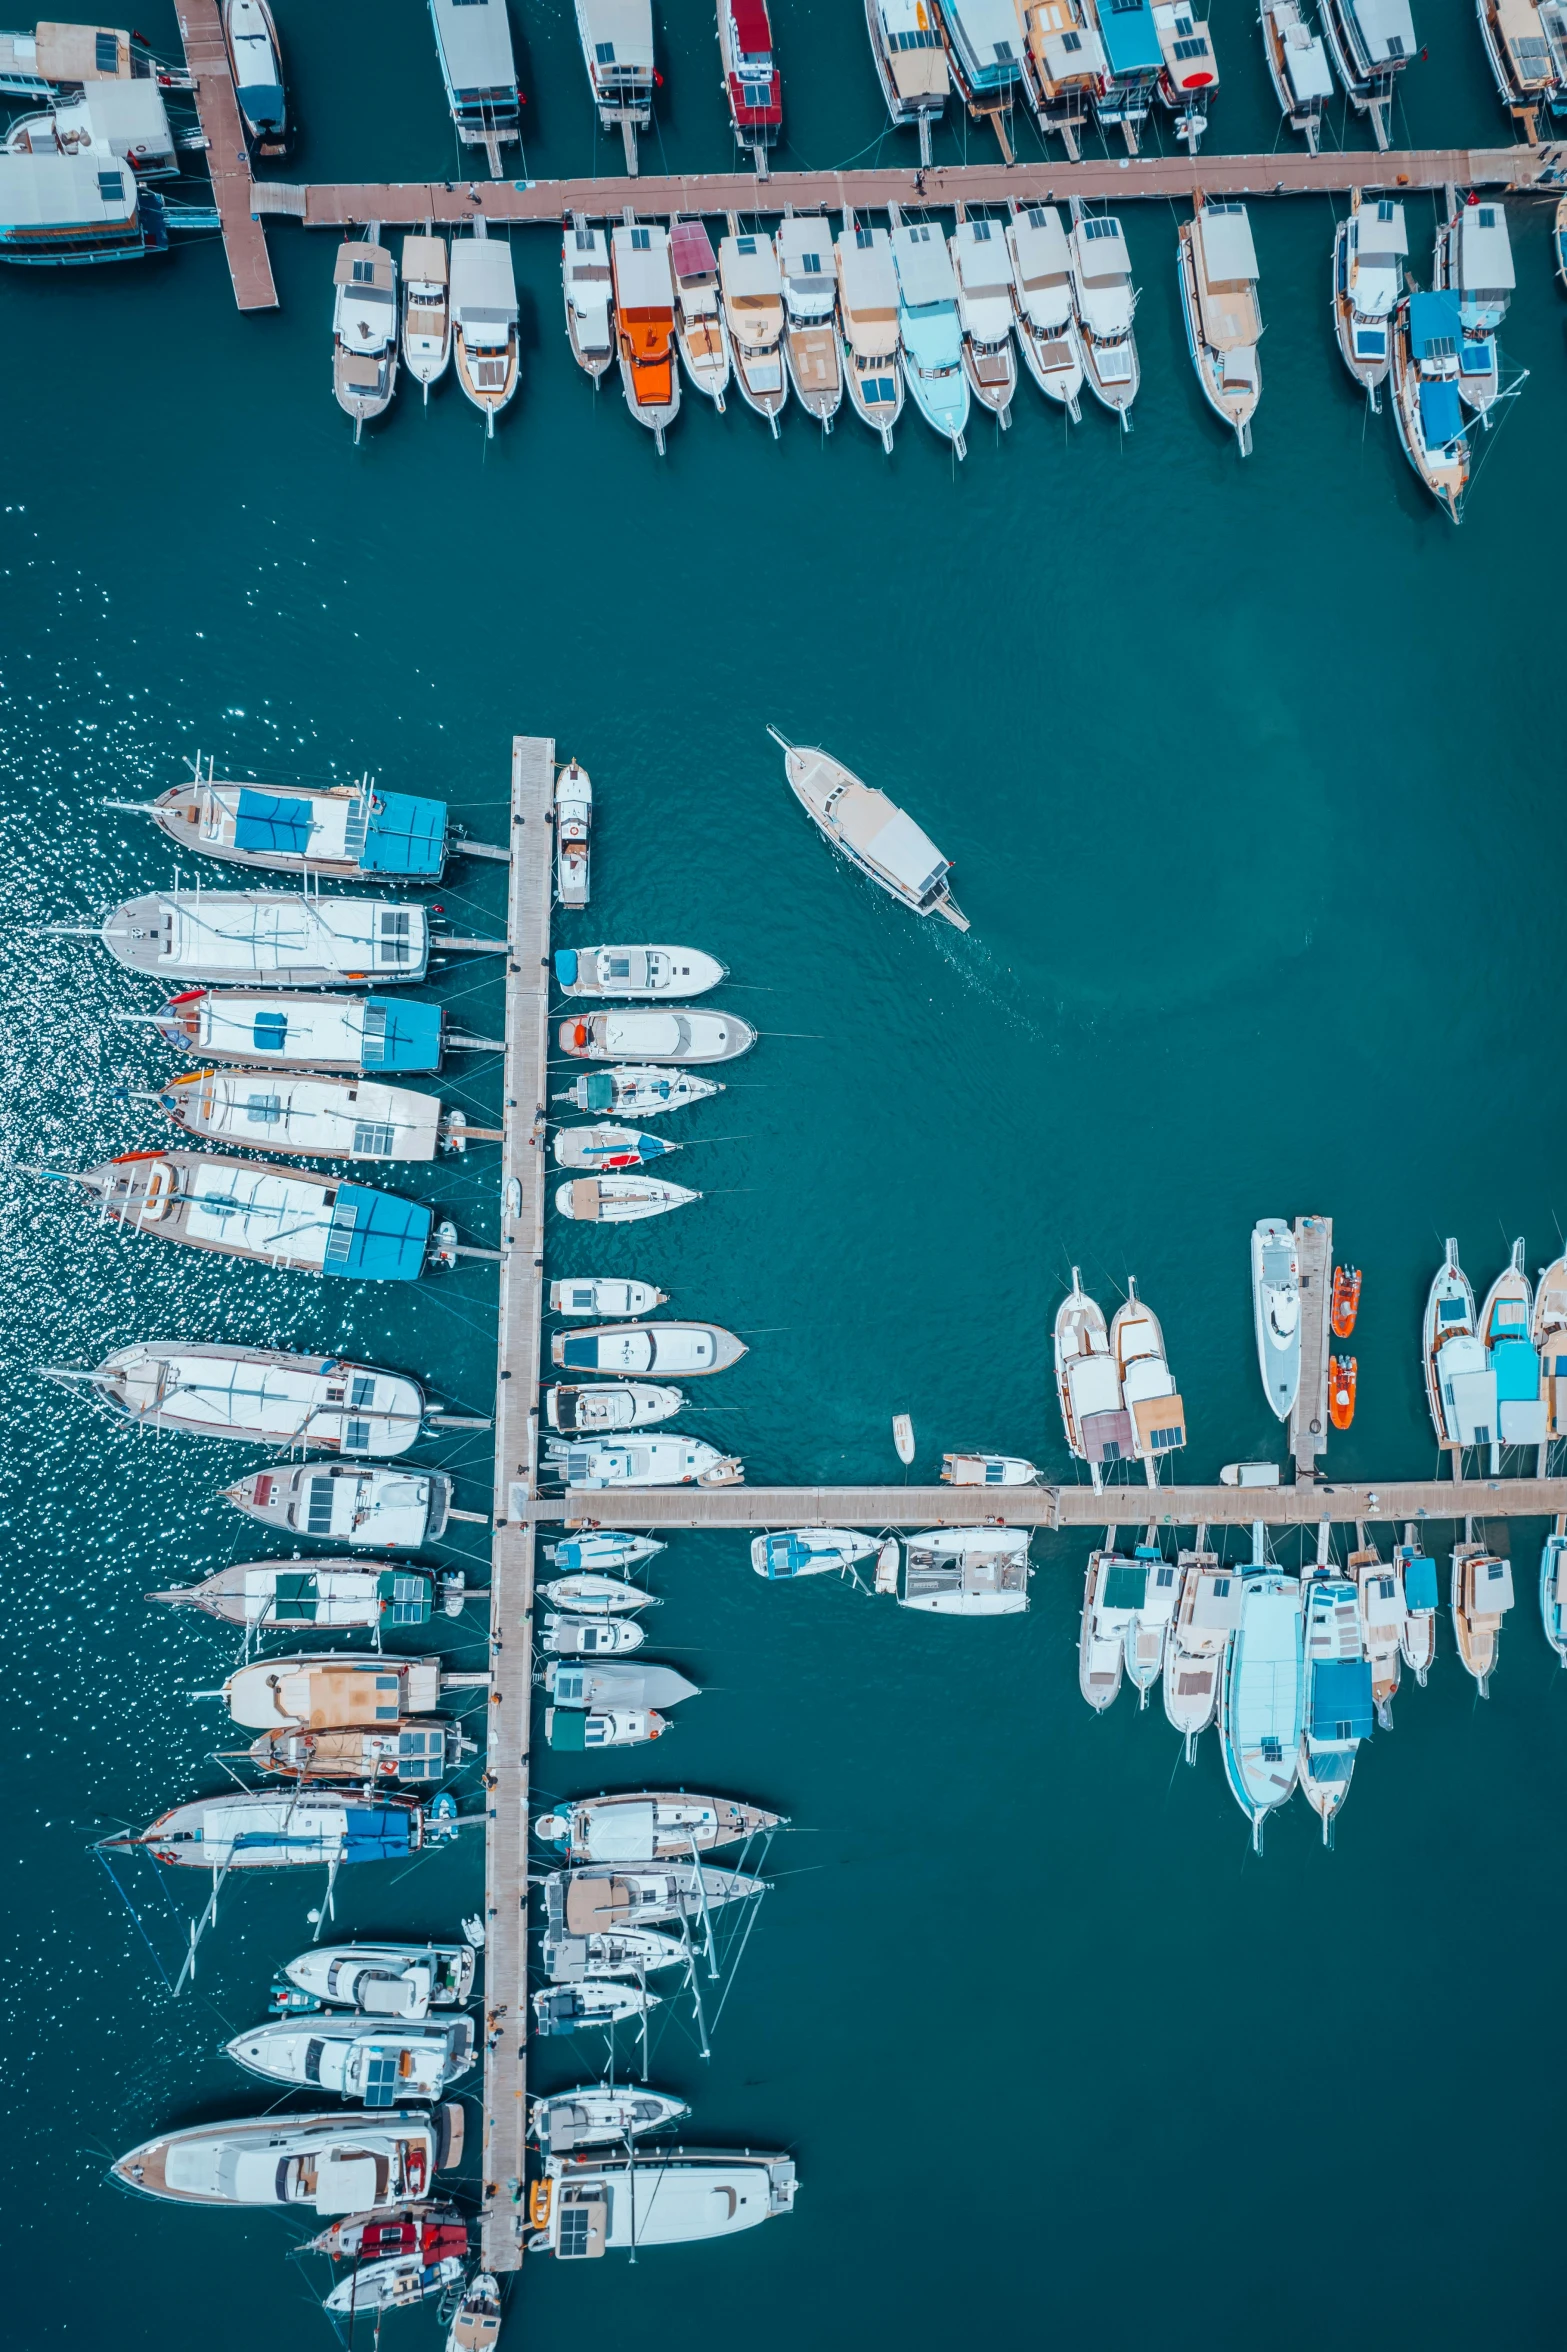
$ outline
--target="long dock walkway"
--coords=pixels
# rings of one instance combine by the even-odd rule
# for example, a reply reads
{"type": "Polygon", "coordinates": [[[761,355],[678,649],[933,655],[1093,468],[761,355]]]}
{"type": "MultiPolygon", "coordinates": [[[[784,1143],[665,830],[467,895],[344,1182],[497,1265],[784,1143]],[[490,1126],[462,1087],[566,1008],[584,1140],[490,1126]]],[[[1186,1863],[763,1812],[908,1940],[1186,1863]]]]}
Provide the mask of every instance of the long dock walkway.
{"type": "Polygon", "coordinates": [[[179,0],[179,25],[187,65],[194,79],[197,111],[208,146],[209,171],[237,305],[242,312],[277,308],[278,300],[262,225],[253,212],[251,164],[236,98],[217,0],[179,0]]]}
{"type": "Polygon", "coordinates": [[[1303,1215],[1294,1221],[1294,1237],[1299,1271],[1301,1352],[1297,1399],[1289,1417],[1289,1441],[1298,1483],[1315,1479],[1317,1458],[1326,1452],[1328,1426],[1327,1365],[1332,1344],[1330,1330],[1333,1256],[1331,1219],[1303,1215]]]}
{"type": "Polygon", "coordinates": [[[548,738],[516,737],[512,749],[512,814],[505,1028],[504,1121],[495,1478],[497,1520],[492,1547],[490,1638],[492,1681],[487,1750],[485,2017],[481,2220],[483,2267],[506,2272],[521,2266],[527,2113],[529,1744],[535,1534],[532,1516],[518,1518],[509,1498],[534,1496],[537,1482],[537,1407],[546,1180],[544,1130],[549,991],[548,955],[553,878],[551,812],[555,748],[548,738]]]}

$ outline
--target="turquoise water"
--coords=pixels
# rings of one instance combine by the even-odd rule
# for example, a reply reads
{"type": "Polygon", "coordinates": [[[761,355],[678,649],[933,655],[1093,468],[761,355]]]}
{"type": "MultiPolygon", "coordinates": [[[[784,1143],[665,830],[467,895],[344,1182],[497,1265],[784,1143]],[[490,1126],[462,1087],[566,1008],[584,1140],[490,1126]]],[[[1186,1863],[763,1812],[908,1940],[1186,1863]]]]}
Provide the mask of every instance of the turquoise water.
{"type": "MultiPolygon", "coordinates": [[[[546,731],[592,770],[599,804],[594,908],[559,936],[689,938],[731,964],[722,999],[765,1032],[720,1099],[674,1124],[702,1207],[599,1243],[551,1219],[549,1271],[640,1272],[752,1344],[680,1425],[743,1452],[751,1480],[896,1479],[889,1415],[913,1413],[926,1477],[947,1445],[989,1444],[1067,1473],[1047,1360],[1050,1316],[1074,1261],[1108,1308],[1131,1273],[1161,1316],[1190,1417],[1189,1478],[1277,1444],[1255,1373],[1244,1253],[1256,1216],[1325,1210],[1365,1276],[1357,1424],[1329,1466],[1382,1478],[1432,1469],[1417,1320],[1446,1233],[1484,1283],[1524,1231],[1532,1268],[1557,1253],[1567,1121],[1555,1079],[1563,818],[1554,712],[1565,362],[1544,210],[1512,209],[1520,285],[1504,341],[1532,376],[1453,532],[1342,372],[1327,318],[1330,206],[1256,207],[1267,340],[1254,457],[1244,466],[1204,408],[1183,348],[1169,211],[1129,207],[1145,383],[1128,440],[1096,412],[1070,437],[1024,384],[1009,435],[975,427],[963,468],[909,416],[892,459],[847,415],[833,436],[685,406],[667,458],[569,364],[550,232],[515,241],[528,344],[522,392],[493,443],[449,384],[424,414],[407,398],[356,453],[328,391],[329,241],[273,232],[281,312],[241,321],[215,244],[136,270],[0,279],[10,370],[0,569],[8,997],[4,1157],[77,1167],[157,1133],[115,1090],[164,1066],[111,1012],[151,998],[85,944],[33,936],[169,877],[157,843],[97,800],[151,794],[200,748],[263,775],[350,776],[445,794],[481,839],[502,824],[511,733],[546,731]],[[969,937],[918,927],[829,857],[789,798],[765,721],[830,747],[906,802],[953,859],[969,937]]],[[[929,1625],[826,1581],[765,1588],[736,1537],[679,1537],[655,1563],[657,1649],[704,1686],[655,1755],[658,1776],[772,1802],[796,1823],[705,2067],[678,2018],[657,2039],[654,2079],[693,2100],[693,2141],[790,2148],[803,2182],[794,2217],[732,2244],[525,2278],[522,2327],[744,2331],[759,2348],[943,2342],[975,2318],[1023,2339],[1212,2347],[1545,2342],[1555,2335],[1561,2100],[1551,2060],[1567,1698],[1532,1604],[1539,1525],[1516,1524],[1519,1599],[1485,1706],[1451,1648],[1362,1757],[1332,1855],[1297,1802],[1254,1860],[1210,1738],[1189,1772],[1158,1707],[1091,1720],[1075,1689],[1083,1538],[1037,1539],[1033,1612],[1009,1626],[929,1625]]],[[[216,2052],[262,2009],[272,1967],[305,1943],[320,1882],[237,1888],[178,2007],[88,1845],[213,1785],[228,1637],[140,1597],[268,1547],[213,1498],[246,1452],[132,1439],[35,1377],[145,1334],[335,1348],[412,1371],[459,1409],[484,1410],[493,1374],[493,1274],[477,1263],[406,1294],[312,1284],[106,1232],[61,1188],[5,1177],[6,1598],[13,1718],[6,2104],[25,2343],[328,2342],[277,2215],[193,2216],[111,2194],[106,2159],[159,2128],[267,2104],[216,2052]]],[[[311,176],[453,168],[424,11],[280,8],[311,176]]],[[[875,153],[881,122],[859,11],[779,4],[789,142],[812,164],[875,153]]],[[[1467,12],[1421,5],[1407,137],[1494,142],[1502,125],[1467,12]]],[[[527,14],[528,171],[615,161],[593,132],[568,9],[527,14]]],[[[479,1898],[469,1847],[339,1885],[344,1930],[448,1930],[479,1898]]],[[[718,168],[730,153],[705,9],[663,27],[667,160],[718,168]]],[[[1246,10],[1219,6],[1218,146],[1272,145],[1275,116],[1246,10]]],[[[493,1148],[398,1178],[484,1244],[499,1230],[493,1148]]],[[[498,921],[495,870],[463,867],[437,899],[465,930],[498,921]]],[[[500,1017],[494,974],[475,964],[439,991],[479,1031],[500,1017]]],[[[489,1063],[456,1066],[445,1092],[482,1119],[499,1089],[489,1063]]],[[[484,1508],[486,1439],[431,1445],[484,1508]]],[[[180,1927],[149,1869],[135,1897],[166,1964],[180,1927]]],[[[636,1783],[637,1756],[567,1777],[560,1791],[636,1783]]],[[[559,2043],[536,2053],[543,2084],[592,2072],[559,2043]]],[[[390,2320],[387,2342],[438,2343],[430,2313],[390,2320]]],[[[1413,258],[1424,275],[1430,202],[1411,200],[1413,258]]],[[[478,1620],[435,1637],[476,1664],[478,1620]]]]}

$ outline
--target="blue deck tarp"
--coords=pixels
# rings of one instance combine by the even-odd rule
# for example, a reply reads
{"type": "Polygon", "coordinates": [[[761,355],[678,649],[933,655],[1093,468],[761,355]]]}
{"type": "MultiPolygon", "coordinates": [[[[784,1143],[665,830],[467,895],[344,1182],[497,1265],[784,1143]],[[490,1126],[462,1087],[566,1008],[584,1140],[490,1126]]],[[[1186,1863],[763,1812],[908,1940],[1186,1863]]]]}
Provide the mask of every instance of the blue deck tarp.
{"type": "Polygon", "coordinates": [[[438,879],[446,861],[448,810],[443,802],[399,794],[376,792],[373,797],[364,848],[360,858],[361,871],[438,879]]]}
{"type": "Polygon", "coordinates": [[[415,1281],[422,1272],[434,1219],[431,1208],[368,1188],[344,1184],[337,1189],[323,1272],[344,1278],[415,1281]]]}

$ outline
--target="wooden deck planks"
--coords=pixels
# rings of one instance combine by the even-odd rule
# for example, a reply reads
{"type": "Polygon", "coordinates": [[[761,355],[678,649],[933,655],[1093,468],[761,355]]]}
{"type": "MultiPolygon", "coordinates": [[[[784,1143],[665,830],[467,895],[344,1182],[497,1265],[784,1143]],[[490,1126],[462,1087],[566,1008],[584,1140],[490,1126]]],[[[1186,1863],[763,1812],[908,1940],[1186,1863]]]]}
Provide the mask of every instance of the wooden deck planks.
{"type": "Polygon", "coordinates": [[[1289,1417],[1289,1442],[1298,1481],[1309,1481],[1316,1476],[1316,1459],[1326,1452],[1329,1427],[1327,1404],[1327,1366],[1331,1343],[1329,1328],[1333,1263],[1331,1219],[1306,1216],[1295,1219],[1294,1232],[1300,1283],[1301,1352],[1297,1398],[1289,1417]]]}
{"type": "Polygon", "coordinates": [[[279,307],[262,225],[253,215],[251,164],[224,41],[217,0],[180,0],[179,22],[186,63],[196,83],[196,103],[202,130],[208,141],[208,165],[237,305],[242,313],[279,307]]]}

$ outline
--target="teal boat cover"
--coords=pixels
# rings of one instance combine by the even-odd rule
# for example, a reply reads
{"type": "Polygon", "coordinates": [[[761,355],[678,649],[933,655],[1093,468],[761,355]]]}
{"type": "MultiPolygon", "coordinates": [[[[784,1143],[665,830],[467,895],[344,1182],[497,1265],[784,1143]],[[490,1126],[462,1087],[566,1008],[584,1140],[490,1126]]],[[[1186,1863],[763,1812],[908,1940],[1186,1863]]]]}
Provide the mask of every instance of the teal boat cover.
{"type": "Polygon", "coordinates": [[[308,852],[311,829],[311,808],[309,800],[279,797],[255,790],[241,789],[237,810],[235,841],[237,850],[253,853],[305,857],[308,852]]]}
{"type": "Polygon", "coordinates": [[[1438,1604],[1438,1589],[1435,1561],[1426,1555],[1418,1555],[1404,1562],[1404,1591],[1406,1608],[1412,1611],[1435,1610],[1438,1604]]]}
{"type": "Polygon", "coordinates": [[[582,1107],[592,1112],[606,1111],[613,1107],[615,1096],[615,1082],[608,1073],[597,1072],[589,1075],[582,1084],[583,1103],[582,1107]]]}
{"type": "Polygon", "coordinates": [[[1319,1660],[1312,1668],[1309,1732],[1314,1741],[1358,1740],[1371,1737],[1374,1721],[1371,1665],[1364,1659],[1319,1660]]]}
{"type": "Polygon", "coordinates": [[[1539,1395],[1540,1368],[1538,1355],[1526,1338],[1508,1338],[1497,1341],[1490,1352],[1497,1379],[1498,1401],[1534,1401],[1539,1395]]]}
{"type": "Polygon", "coordinates": [[[587,1728],[588,1718],[585,1713],[558,1708],[550,1709],[549,1744],[552,1749],[565,1751],[582,1752],[587,1748],[587,1728]]]}
{"type": "Polygon", "coordinates": [[[371,796],[365,840],[359,863],[362,872],[440,879],[447,853],[448,810],[444,802],[378,791],[371,796]]]}
{"type": "Polygon", "coordinates": [[[1147,1563],[1118,1561],[1108,1565],[1102,1597],[1103,1605],[1111,1608],[1140,1609],[1145,1602],[1148,1572],[1147,1563]]]}
{"type": "Polygon", "coordinates": [[[368,1188],[344,1184],[337,1189],[322,1271],[327,1275],[361,1279],[412,1281],[422,1272],[434,1220],[431,1208],[368,1188]]]}
{"type": "Polygon", "coordinates": [[[364,1069],[432,1073],[440,1068],[444,1015],[438,1005],[406,1000],[371,998],[365,1001],[361,1056],[364,1069]]]}
{"type": "Polygon", "coordinates": [[[578,957],[575,950],[556,950],[554,961],[556,978],[562,986],[571,986],[575,983],[578,973],[578,957]]]}

